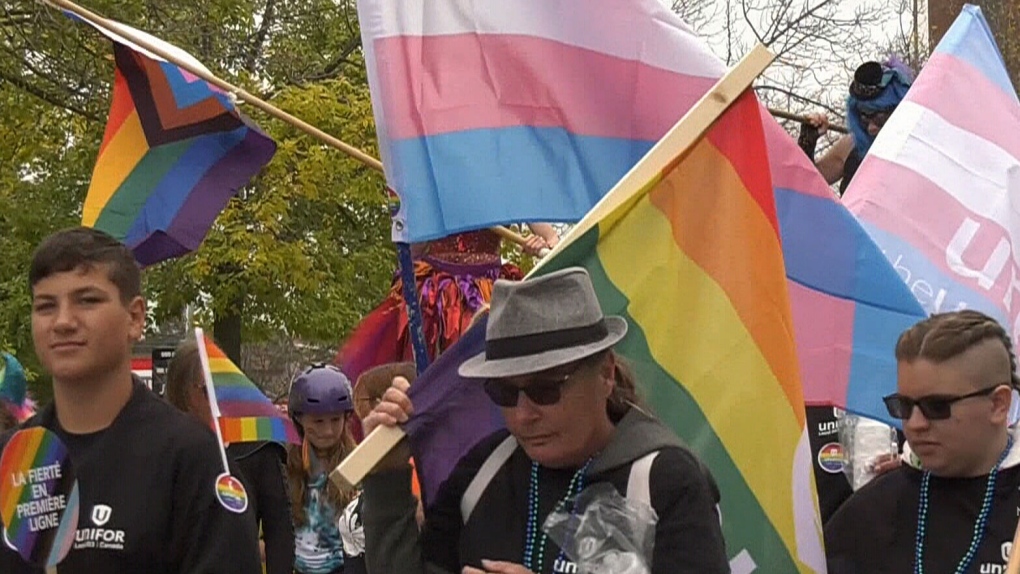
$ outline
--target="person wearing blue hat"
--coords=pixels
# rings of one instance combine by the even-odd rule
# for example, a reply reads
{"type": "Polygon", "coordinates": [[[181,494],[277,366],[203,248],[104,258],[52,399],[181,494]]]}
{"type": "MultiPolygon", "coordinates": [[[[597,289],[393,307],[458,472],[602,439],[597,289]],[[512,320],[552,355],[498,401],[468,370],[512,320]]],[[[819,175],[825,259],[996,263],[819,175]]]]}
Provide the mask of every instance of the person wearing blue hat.
{"type": "MultiPolygon", "coordinates": [[[[839,182],[839,194],[844,193],[874,141],[896,108],[905,97],[913,81],[913,72],[897,58],[891,58],[883,63],[870,61],[861,65],[855,72],[846,101],[846,118],[849,134],[839,139],[815,164],[829,185],[839,182]]],[[[813,158],[818,136],[828,128],[828,120],[822,114],[810,114],[809,121],[802,124],[799,143],[806,153],[813,158]]]]}

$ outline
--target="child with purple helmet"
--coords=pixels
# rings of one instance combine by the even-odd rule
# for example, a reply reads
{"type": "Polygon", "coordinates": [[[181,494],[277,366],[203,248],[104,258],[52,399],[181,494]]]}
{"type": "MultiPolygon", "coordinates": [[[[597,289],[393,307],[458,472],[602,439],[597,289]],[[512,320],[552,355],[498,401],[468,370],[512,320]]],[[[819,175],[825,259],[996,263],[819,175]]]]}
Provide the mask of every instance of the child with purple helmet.
{"type": "Polygon", "coordinates": [[[352,386],[347,376],[333,365],[315,364],[303,371],[291,383],[288,404],[289,413],[303,439],[301,447],[289,446],[287,465],[287,474],[295,532],[295,571],[301,574],[333,574],[343,572],[343,556],[342,543],[338,527],[338,517],[347,505],[356,495],[356,491],[339,487],[328,479],[328,474],[356,446],[347,422],[353,410],[352,386]]]}

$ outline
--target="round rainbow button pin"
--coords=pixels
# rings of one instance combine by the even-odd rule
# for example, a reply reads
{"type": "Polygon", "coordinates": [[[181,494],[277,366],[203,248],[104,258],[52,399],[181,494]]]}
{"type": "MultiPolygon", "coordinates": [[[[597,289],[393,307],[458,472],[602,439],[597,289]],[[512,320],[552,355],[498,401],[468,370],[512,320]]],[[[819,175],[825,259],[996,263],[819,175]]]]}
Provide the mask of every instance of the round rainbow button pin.
{"type": "Polygon", "coordinates": [[[241,481],[227,473],[223,473],[218,476],[215,486],[217,500],[226,509],[232,512],[240,514],[245,512],[248,507],[248,497],[244,486],[241,481]]]}
{"type": "Polygon", "coordinates": [[[3,522],[5,540],[14,547],[26,562],[45,568],[54,567],[66,556],[72,545],[78,521],[79,507],[78,486],[68,449],[53,432],[41,427],[35,427],[19,431],[11,438],[0,457],[0,518],[3,522]]]}

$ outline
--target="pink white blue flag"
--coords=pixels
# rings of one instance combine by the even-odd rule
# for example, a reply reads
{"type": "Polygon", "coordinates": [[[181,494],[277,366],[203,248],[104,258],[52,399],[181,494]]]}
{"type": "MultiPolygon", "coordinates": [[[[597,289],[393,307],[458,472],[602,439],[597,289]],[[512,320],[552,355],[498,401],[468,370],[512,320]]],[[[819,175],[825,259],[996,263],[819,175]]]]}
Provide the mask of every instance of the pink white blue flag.
{"type": "MultiPolygon", "coordinates": [[[[359,0],[359,13],[381,151],[389,185],[400,195],[401,207],[394,224],[394,239],[417,241],[513,221],[578,221],[727,70],[685,23],[658,0],[606,2],[593,11],[590,0],[359,0]]],[[[806,402],[810,404],[833,404],[875,417],[886,416],[880,397],[895,387],[894,344],[899,333],[924,315],[920,306],[857,220],[838,202],[808,158],[778,124],[768,118],[765,123],[806,402]]]]}
{"type": "Polygon", "coordinates": [[[1020,215],[1020,103],[988,24],[979,7],[967,5],[944,37],[901,104],[880,133],[843,199],[846,205],[855,213],[929,314],[967,308],[978,309],[997,318],[1017,342],[1020,331],[1020,302],[1014,298],[1020,288],[1017,252],[1020,215]]]}

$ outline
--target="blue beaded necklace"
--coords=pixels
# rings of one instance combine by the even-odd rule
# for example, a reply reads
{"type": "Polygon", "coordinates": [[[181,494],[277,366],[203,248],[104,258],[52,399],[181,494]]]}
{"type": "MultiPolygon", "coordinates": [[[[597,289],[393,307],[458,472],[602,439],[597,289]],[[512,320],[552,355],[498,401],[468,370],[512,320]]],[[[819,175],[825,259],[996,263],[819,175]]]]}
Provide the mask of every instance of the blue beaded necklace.
{"type": "MultiPolygon", "coordinates": [[[[974,528],[974,532],[967,551],[955,569],[954,574],[964,574],[972,564],[983,538],[991,510],[997,476],[1001,465],[1010,451],[1014,440],[1009,436],[1006,446],[989,475],[983,500],[974,528]]],[[[925,471],[922,476],[916,537],[915,542],[914,574],[924,574],[923,557],[929,506],[929,495],[931,472],[925,471]]]]}
{"type": "MultiPolygon", "coordinates": [[[[528,501],[528,516],[524,554],[524,566],[534,573],[540,574],[544,565],[544,554],[548,536],[543,532],[539,534],[538,516],[539,512],[539,471],[540,465],[536,462],[532,462],[531,468],[528,501]],[[538,544],[537,555],[535,551],[536,540],[538,544]]],[[[593,458],[589,458],[587,462],[575,473],[570,482],[566,493],[556,506],[556,510],[560,509],[572,498],[576,496],[583,490],[587,471],[592,462],[593,458]]],[[[560,558],[564,555],[561,549],[560,558]]]]}

